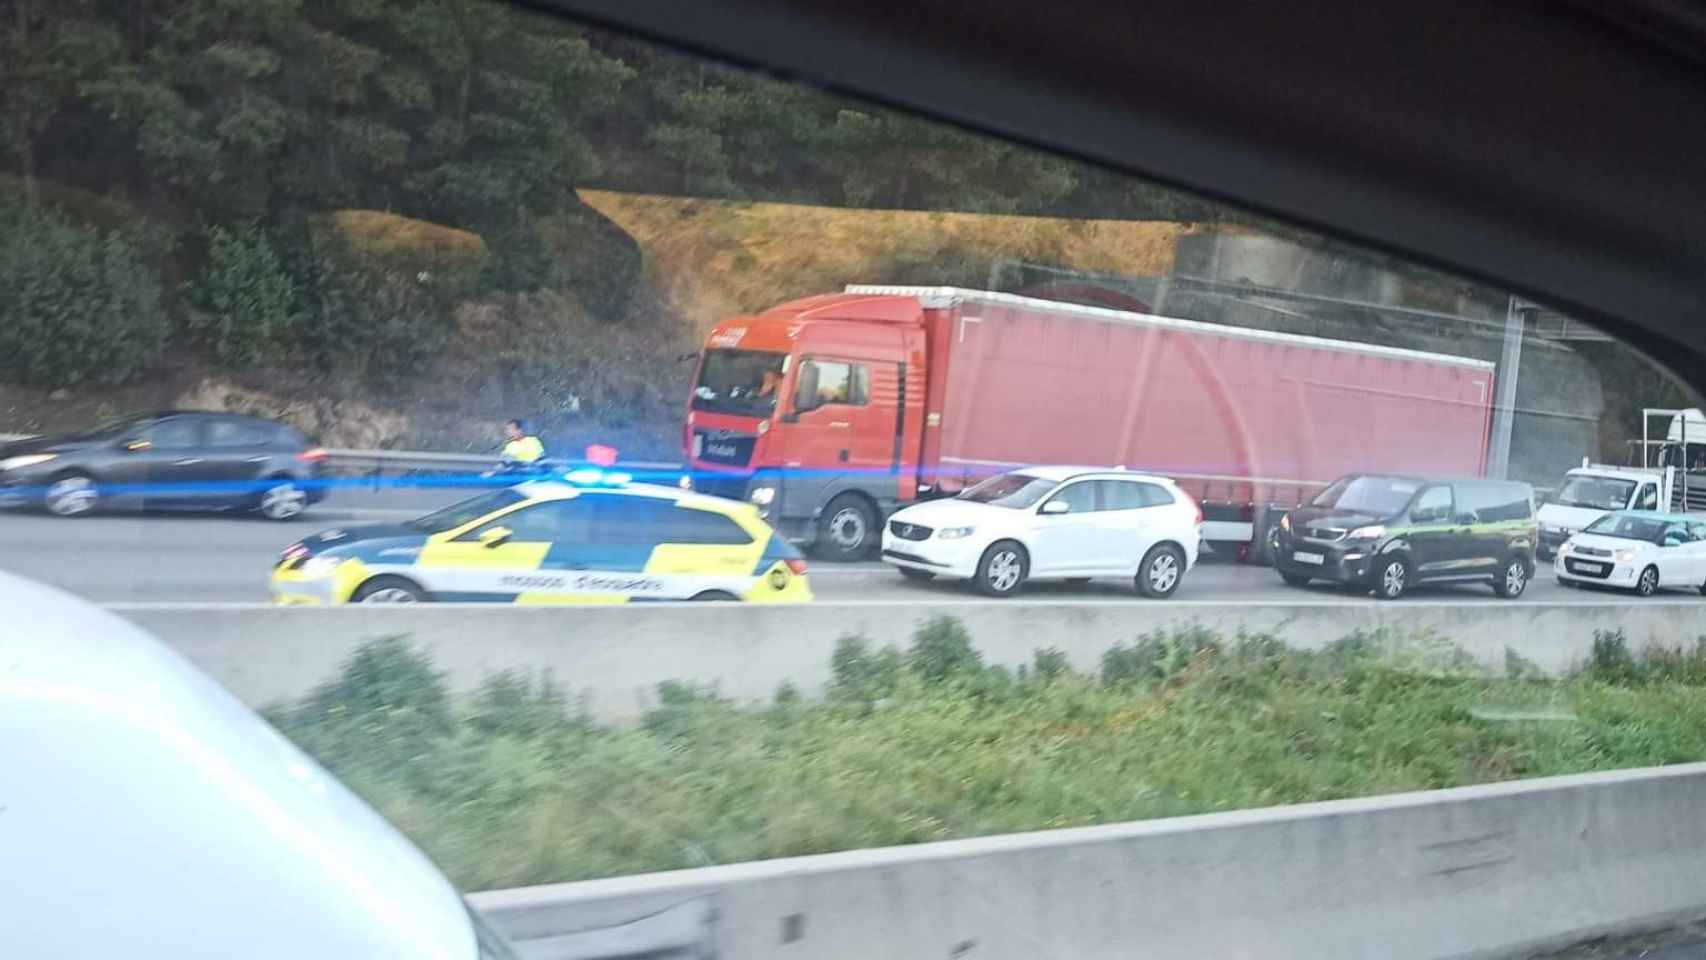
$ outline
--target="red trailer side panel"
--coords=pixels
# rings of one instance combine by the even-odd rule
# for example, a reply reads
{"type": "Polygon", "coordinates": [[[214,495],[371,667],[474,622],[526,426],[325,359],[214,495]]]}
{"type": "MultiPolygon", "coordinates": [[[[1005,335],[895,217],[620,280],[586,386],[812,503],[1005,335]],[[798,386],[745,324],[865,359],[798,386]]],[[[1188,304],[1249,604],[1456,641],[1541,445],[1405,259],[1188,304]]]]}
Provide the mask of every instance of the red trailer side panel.
{"type": "Polygon", "coordinates": [[[1263,487],[1325,483],[1349,471],[1376,470],[1474,476],[1484,471],[1494,367],[1483,361],[1055,304],[1013,297],[967,295],[945,337],[947,365],[937,457],[947,488],[1012,463],[1118,464],[1204,482],[1237,482],[1243,497],[1264,499],[1263,487]]]}

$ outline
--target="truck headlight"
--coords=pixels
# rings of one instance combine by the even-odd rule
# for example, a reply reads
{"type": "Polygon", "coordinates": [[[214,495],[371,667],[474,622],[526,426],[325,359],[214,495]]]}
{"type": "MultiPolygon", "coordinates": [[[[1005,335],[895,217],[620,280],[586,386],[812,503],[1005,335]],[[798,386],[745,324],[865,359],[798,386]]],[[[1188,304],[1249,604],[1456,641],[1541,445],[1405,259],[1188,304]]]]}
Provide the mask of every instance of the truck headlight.
{"type": "Polygon", "coordinates": [[[768,506],[774,502],[776,494],[776,488],[771,486],[760,486],[752,489],[749,493],[750,502],[762,506],[768,506]]]}
{"type": "Polygon", "coordinates": [[[300,569],[305,577],[317,578],[329,575],[339,566],[343,559],[342,557],[321,555],[312,557],[306,561],[300,569]]]}
{"type": "Polygon", "coordinates": [[[939,538],[946,540],[960,539],[969,536],[974,532],[975,528],[970,526],[944,528],[938,531],[939,538]]]}
{"type": "Polygon", "coordinates": [[[0,460],[0,472],[25,468],[54,460],[59,455],[52,453],[41,453],[16,456],[0,460]]]}

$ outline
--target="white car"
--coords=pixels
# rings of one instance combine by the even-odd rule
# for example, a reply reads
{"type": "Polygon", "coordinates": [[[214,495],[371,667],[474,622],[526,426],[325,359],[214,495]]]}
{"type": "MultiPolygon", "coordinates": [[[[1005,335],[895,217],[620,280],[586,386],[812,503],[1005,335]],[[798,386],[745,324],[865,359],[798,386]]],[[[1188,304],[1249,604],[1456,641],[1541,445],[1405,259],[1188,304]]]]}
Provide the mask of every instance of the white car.
{"type": "Polygon", "coordinates": [[[1558,583],[1565,586],[1596,585],[1631,590],[1646,597],[1665,587],[1692,588],[1706,595],[1706,523],[1699,518],[1647,511],[1619,511],[1607,514],[1562,544],[1553,564],[1558,583]]]}
{"type": "Polygon", "coordinates": [[[970,581],[983,593],[996,597],[1013,595],[1028,580],[1088,580],[1095,577],[1134,578],[1139,593],[1158,598],[1170,596],[1197,559],[1204,516],[1198,504],[1168,478],[1115,470],[1051,466],[1029,468],[993,477],[953,497],[910,506],[893,515],[884,531],[882,558],[911,579],[929,579],[939,576],[970,581]]]}

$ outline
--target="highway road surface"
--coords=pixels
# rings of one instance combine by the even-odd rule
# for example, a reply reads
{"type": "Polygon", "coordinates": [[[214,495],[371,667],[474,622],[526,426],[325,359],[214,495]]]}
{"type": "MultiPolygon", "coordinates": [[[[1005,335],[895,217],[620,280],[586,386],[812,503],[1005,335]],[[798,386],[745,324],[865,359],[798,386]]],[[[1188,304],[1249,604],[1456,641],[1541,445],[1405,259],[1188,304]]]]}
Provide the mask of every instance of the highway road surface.
{"type": "MultiPolygon", "coordinates": [[[[465,496],[467,491],[422,489],[343,490],[294,521],[281,523],[239,514],[117,514],[65,519],[29,512],[0,512],[0,569],[54,585],[97,602],[261,602],[267,600],[267,574],[284,545],[326,527],[406,519],[465,496]]],[[[1181,601],[1294,601],[1306,598],[1323,603],[1374,603],[1368,596],[1322,584],[1303,591],[1285,587],[1270,569],[1208,559],[1191,572],[1174,596],[1181,601]]],[[[845,564],[813,563],[809,572],[816,596],[822,601],[963,600],[976,597],[963,583],[911,583],[880,563],[845,564]]],[[[1087,602],[1141,602],[1127,581],[1098,581],[1087,585],[1033,584],[1025,596],[1087,602]]],[[[1543,571],[1520,602],[1601,603],[1623,595],[1564,589],[1543,571]]],[[[1500,603],[1484,585],[1419,589],[1413,597],[1472,603],[1500,603]]],[[[1677,599],[1699,596],[1691,591],[1670,594],[1677,599]]]]}

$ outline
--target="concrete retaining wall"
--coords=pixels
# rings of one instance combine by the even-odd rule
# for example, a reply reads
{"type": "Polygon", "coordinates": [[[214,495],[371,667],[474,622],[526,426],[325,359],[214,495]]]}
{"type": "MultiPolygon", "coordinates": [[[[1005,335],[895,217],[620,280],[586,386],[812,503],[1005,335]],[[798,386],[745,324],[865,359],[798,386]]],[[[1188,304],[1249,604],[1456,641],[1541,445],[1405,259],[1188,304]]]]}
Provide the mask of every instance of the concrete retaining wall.
{"type": "Polygon", "coordinates": [[[1231,636],[1241,630],[1272,632],[1299,648],[1318,648],[1359,628],[1388,627],[1450,639],[1492,669],[1502,670],[1507,647],[1551,672],[1562,670],[1587,656],[1596,629],[1623,628],[1632,648],[1691,645],[1706,631],[1706,604],[1679,599],[1595,604],[1397,602],[1380,604],[1242,603],[823,603],[799,607],[690,604],[571,608],[434,605],[395,607],[280,608],[263,605],[116,605],[110,608],[161,637],[250,705],[261,706],[298,697],[335,674],[341,662],[364,640],[406,634],[431,656],[455,689],[467,691],[500,669],[549,670],[564,688],[583,695],[594,716],[611,721],[632,718],[649,706],[657,683],[671,679],[715,684],[723,695],[743,700],[767,700],[785,680],[812,696],[827,683],[836,639],[849,632],[905,648],[919,622],[938,613],[961,618],[987,661],[1015,666],[1029,662],[1037,647],[1059,647],[1078,670],[1093,671],[1107,648],[1153,630],[1197,623],[1231,636]]]}
{"type": "MultiPolygon", "coordinates": [[[[1042,958],[1431,958],[1504,955],[1706,914],[1706,763],[1458,789],[817,856],[478,894],[473,902],[522,945],[570,942],[573,931],[622,923],[692,904],[710,918],[703,936],[716,951],[682,954],[750,958],[993,960],[1042,958]]],[[[682,946],[680,922],[666,945],[682,946]]]]}

